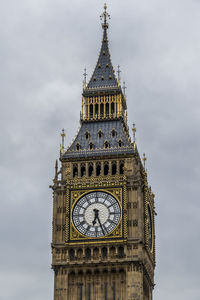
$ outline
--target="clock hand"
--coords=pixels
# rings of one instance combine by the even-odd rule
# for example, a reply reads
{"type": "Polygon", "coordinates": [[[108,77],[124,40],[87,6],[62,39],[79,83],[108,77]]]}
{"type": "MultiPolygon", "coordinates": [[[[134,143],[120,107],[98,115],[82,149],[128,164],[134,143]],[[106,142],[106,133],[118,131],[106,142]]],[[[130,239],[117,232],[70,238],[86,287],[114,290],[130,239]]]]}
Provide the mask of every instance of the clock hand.
{"type": "Polygon", "coordinates": [[[95,214],[93,222],[92,222],[94,226],[96,223],[96,219],[98,219],[98,215],[99,211],[98,209],[93,209],[93,210],[95,214]]]}
{"type": "Polygon", "coordinates": [[[103,233],[105,236],[105,233],[99,218],[99,217],[98,215],[97,219],[99,223],[103,233]]]}

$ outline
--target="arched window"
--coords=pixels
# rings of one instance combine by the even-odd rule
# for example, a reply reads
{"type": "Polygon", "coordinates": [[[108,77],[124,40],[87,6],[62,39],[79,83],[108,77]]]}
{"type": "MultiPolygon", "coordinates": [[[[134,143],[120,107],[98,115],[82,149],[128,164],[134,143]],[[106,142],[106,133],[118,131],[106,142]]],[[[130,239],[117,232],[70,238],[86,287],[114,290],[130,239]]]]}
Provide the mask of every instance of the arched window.
{"type": "Polygon", "coordinates": [[[104,104],[102,102],[100,105],[100,114],[102,118],[104,115],[104,104]]]}
{"type": "Polygon", "coordinates": [[[90,164],[88,170],[88,175],[91,176],[92,176],[93,172],[93,164],[90,164]]]}
{"type": "Polygon", "coordinates": [[[109,103],[106,103],[106,116],[110,115],[109,114],[109,103]]]}
{"type": "Polygon", "coordinates": [[[96,176],[100,176],[101,172],[101,164],[99,163],[97,163],[96,170],[96,176]]]}
{"type": "Polygon", "coordinates": [[[95,116],[97,119],[98,115],[98,104],[95,104],[95,116]]]}
{"type": "Polygon", "coordinates": [[[78,142],[76,145],[76,150],[79,151],[80,149],[80,144],[78,142]]]}
{"type": "Polygon", "coordinates": [[[114,129],[112,129],[111,134],[112,137],[115,137],[117,134],[116,130],[114,129]]]}
{"type": "Polygon", "coordinates": [[[91,257],[91,249],[90,248],[86,248],[85,253],[86,259],[90,259],[91,257]]]}
{"type": "Polygon", "coordinates": [[[105,141],[104,146],[105,148],[109,148],[109,144],[108,141],[105,141]]]}
{"type": "Polygon", "coordinates": [[[116,173],[117,167],[116,169],[116,165],[115,161],[112,165],[112,175],[115,175],[116,173]]]}
{"type": "Polygon", "coordinates": [[[93,104],[90,104],[89,108],[90,110],[90,117],[93,117],[93,104]]]}
{"type": "Polygon", "coordinates": [[[86,165],[81,165],[81,177],[85,176],[86,171],[85,166],[86,165]]]}
{"type": "Polygon", "coordinates": [[[83,250],[82,249],[78,249],[77,253],[77,257],[78,259],[82,259],[83,255],[83,250]]]}
{"type": "Polygon", "coordinates": [[[74,165],[73,168],[73,177],[74,177],[78,176],[78,169],[77,165],[74,165]]]}
{"type": "Polygon", "coordinates": [[[115,255],[115,247],[111,247],[110,250],[110,255],[112,259],[115,255]]]}
{"type": "Polygon", "coordinates": [[[89,148],[90,150],[94,149],[94,146],[92,142],[89,144],[89,148]]]}
{"type": "Polygon", "coordinates": [[[118,249],[118,254],[119,258],[123,258],[124,256],[124,247],[120,246],[118,249]]]}
{"type": "Polygon", "coordinates": [[[93,251],[93,253],[94,259],[98,259],[99,257],[99,249],[97,248],[96,247],[93,251]]]}
{"type": "Polygon", "coordinates": [[[108,248],[104,247],[102,249],[102,256],[103,258],[107,258],[107,249],[108,248]]]}
{"type": "Polygon", "coordinates": [[[111,106],[111,114],[114,115],[114,103],[112,101],[111,106]]]}
{"type": "Polygon", "coordinates": [[[103,135],[102,131],[100,129],[98,132],[98,136],[100,139],[103,135]]]}
{"type": "Polygon", "coordinates": [[[108,163],[105,163],[104,168],[104,175],[108,175],[109,170],[109,166],[108,163]]]}
{"type": "Polygon", "coordinates": [[[124,163],[122,161],[120,164],[120,174],[124,174],[124,163]]]}
{"type": "Polygon", "coordinates": [[[90,135],[88,131],[86,131],[85,134],[85,138],[88,139],[89,139],[90,135]]]}
{"type": "Polygon", "coordinates": [[[120,139],[118,143],[119,147],[122,147],[122,141],[120,139]]]}
{"type": "Polygon", "coordinates": [[[74,249],[70,249],[69,254],[69,256],[70,260],[74,260],[75,258],[75,253],[74,249]]]}

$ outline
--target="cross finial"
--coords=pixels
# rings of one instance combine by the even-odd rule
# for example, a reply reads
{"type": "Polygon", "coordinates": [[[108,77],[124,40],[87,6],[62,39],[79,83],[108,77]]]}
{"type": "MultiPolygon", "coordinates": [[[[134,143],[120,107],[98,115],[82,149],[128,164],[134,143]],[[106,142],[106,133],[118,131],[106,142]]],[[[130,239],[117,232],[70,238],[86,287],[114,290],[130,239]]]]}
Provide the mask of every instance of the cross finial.
{"type": "Polygon", "coordinates": [[[144,166],[144,170],[145,168],[145,163],[147,159],[145,153],[143,153],[143,158],[142,158],[144,166]]]}
{"type": "Polygon", "coordinates": [[[117,67],[119,69],[117,70],[118,76],[118,81],[120,81],[120,74],[121,72],[119,64],[117,67]]]}
{"type": "Polygon", "coordinates": [[[133,140],[135,143],[136,139],[136,127],[134,122],[133,124],[132,130],[133,132],[133,140]]]}
{"type": "Polygon", "coordinates": [[[64,140],[66,135],[65,132],[64,128],[63,127],[61,134],[62,140],[61,151],[65,150],[64,149],[64,140]]]}
{"type": "Polygon", "coordinates": [[[84,68],[84,70],[83,77],[84,75],[83,85],[84,89],[86,86],[86,79],[88,74],[86,72],[86,68],[84,68]]]}
{"type": "Polygon", "coordinates": [[[123,92],[125,96],[125,91],[127,87],[125,85],[125,80],[123,83],[123,92]]]}
{"type": "Polygon", "coordinates": [[[86,84],[86,78],[88,74],[86,72],[86,68],[84,68],[84,74],[83,72],[84,77],[84,81],[86,84]]]}
{"type": "Polygon", "coordinates": [[[103,18],[104,21],[102,25],[102,27],[103,29],[108,28],[107,18],[110,19],[110,16],[107,12],[107,6],[105,2],[104,7],[104,11],[100,17],[101,21],[103,18]]]}

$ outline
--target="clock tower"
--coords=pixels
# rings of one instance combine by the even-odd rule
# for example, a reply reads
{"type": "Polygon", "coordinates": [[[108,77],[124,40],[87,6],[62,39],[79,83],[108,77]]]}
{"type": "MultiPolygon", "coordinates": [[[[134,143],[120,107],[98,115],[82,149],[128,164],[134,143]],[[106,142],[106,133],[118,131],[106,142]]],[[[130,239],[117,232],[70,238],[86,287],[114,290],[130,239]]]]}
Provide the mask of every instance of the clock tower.
{"type": "Polygon", "coordinates": [[[131,141],[127,120],[127,109],[125,92],[120,83],[119,69],[117,78],[112,65],[108,44],[108,15],[105,4],[102,19],[103,37],[100,52],[95,69],[88,83],[84,80],[80,121],[81,126],[72,144],[65,150],[64,145],[64,129],[61,135],[63,140],[60,153],[60,169],[56,160],[55,175],[52,187],[53,193],[52,266],[54,273],[54,300],[152,300],[152,292],[154,285],[155,251],[154,209],[154,196],[147,182],[147,174],[145,168],[145,157],[141,160],[135,140],[135,127],[133,127],[133,141],[131,141]]]}

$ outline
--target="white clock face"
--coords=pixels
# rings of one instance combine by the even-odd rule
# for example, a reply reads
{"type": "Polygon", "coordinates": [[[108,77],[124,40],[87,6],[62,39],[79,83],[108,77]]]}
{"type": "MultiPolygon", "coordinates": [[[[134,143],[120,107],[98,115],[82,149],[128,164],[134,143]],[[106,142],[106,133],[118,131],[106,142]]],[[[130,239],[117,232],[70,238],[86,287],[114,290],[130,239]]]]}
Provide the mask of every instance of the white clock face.
{"type": "Polygon", "coordinates": [[[114,197],[109,194],[105,192],[92,192],[85,195],[81,198],[77,202],[74,207],[72,215],[73,222],[77,230],[82,234],[88,237],[96,238],[104,236],[108,234],[114,230],[118,224],[120,220],[121,214],[121,210],[118,201],[114,197]]]}

